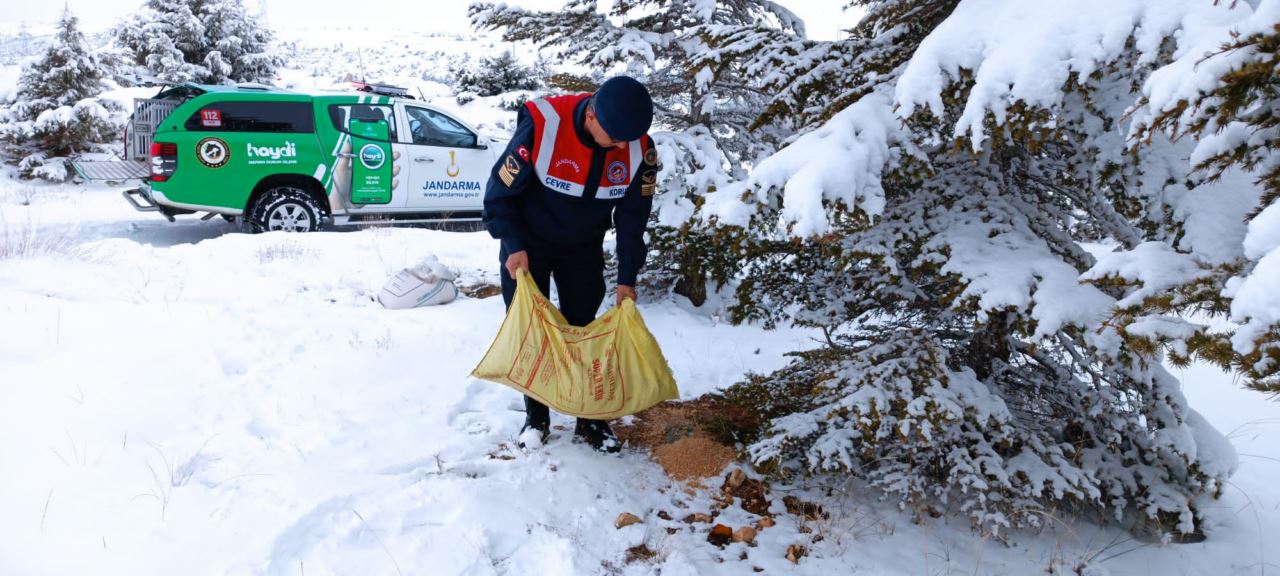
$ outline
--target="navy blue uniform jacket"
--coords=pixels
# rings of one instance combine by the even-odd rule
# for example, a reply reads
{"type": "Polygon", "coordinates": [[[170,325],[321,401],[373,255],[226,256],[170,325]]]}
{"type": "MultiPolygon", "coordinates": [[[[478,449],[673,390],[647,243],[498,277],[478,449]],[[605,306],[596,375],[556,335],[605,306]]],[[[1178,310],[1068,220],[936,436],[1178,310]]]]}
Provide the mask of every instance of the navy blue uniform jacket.
{"type": "MultiPolygon", "coordinates": [[[[641,194],[641,177],[634,177],[622,198],[614,200],[594,197],[604,167],[605,149],[598,146],[583,125],[587,100],[583,99],[574,110],[572,125],[579,139],[592,150],[586,189],[581,199],[543,186],[530,160],[523,159],[517,151],[521,145],[530,152],[534,147],[534,124],[523,105],[519,111],[516,130],[504,154],[491,171],[484,199],[483,221],[491,236],[501,240],[504,255],[530,248],[552,250],[579,247],[589,243],[601,246],[605,232],[613,225],[617,228],[618,285],[633,286],[646,257],[647,248],[643,237],[652,207],[652,197],[641,194]],[[504,161],[513,160],[521,167],[510,187],[497,175],[504,161]]],[[[643,169],[657,172],[656,166],[647,166],[643,169]]]]}

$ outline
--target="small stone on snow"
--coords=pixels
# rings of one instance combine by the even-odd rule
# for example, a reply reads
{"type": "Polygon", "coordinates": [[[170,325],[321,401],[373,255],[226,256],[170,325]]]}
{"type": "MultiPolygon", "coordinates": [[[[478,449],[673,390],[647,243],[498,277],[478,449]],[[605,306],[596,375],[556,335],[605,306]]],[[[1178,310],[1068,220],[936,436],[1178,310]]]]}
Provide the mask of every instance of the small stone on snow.
{"type": "Polygon", "coordinates": [[[619,515],[615,521],[615,528],[617,529],[643,522],[640,518],[628,512],[624,512],[619,515]]]}
{"type": "Polygon", "coordinates": [[[740,468],[736,468],[727,476],[725,487],[729,490],[737,489],[746,479],[746,473],[740,468]]]}
{"type": "Polygon", "coordinates": [[[708,540],[711,544],[722,547],[733,541],[733,532],[731,528],[722,524],[716,524],[709,533],[708,540]]]}

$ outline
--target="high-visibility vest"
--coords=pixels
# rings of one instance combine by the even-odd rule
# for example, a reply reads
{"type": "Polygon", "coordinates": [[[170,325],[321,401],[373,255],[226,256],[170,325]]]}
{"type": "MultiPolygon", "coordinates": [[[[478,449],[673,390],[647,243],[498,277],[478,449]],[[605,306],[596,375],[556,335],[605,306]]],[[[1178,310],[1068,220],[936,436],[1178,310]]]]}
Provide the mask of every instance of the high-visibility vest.
{"type": "MultiPolygon", "coordinates": [[[[575,197],[583,197],[586,186],[593,149],[580,141],[573,126],[573,112],[578,103],[591,96],[590,92],[574,95],[554,96],[528,101],[526,106],[534,125],[533,148],[533,166],[541,184],[552,190],[575,197]]],[[[608,149],[595,198],[614,199],[622,198],[631,182],[641,168],[648,148],[648,139],[643,137],[621,147],[608,149]]]]}

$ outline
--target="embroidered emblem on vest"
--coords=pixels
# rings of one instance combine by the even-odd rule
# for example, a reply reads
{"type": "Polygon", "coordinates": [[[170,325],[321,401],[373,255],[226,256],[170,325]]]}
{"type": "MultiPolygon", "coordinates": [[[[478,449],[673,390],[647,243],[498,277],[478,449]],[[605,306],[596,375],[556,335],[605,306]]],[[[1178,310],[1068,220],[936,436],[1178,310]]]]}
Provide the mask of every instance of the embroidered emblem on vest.
{"type": "Polygon", "coordinates": [[[628,169],[625,162],[619,160],[615,160],[609,164],[607,171],[607,177],[610,183],[615,184],[621,184],[627,180],[628,173],[628,169]]]}

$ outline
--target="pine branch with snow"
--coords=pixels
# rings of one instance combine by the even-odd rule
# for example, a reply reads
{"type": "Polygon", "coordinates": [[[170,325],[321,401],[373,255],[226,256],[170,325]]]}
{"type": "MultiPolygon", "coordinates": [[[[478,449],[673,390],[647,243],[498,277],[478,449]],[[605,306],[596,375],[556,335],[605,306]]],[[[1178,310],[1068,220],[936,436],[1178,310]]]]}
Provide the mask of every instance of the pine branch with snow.
{"type": "Polygon", "coordinates": [[[759,126],[790,119],[810,128],[816,127],[875,90],[877,86],[894,80],[913,51],[935,27],[952,13],[960,0],[854,0],[849,7],[865,9],[865,14],[845,39],[833,41],[787,41],[780,39],[762,43],[747,65],[752,74],[761,78],[765,91],[773,95],[767,108],[754,125],[759,126]]]}
{"type": "Polygon", "coordinates": [[[1134,111],[1139,118],[1132,131],[1137,140],[1135,150],[1141,150],[1163,134],[1196,140],[1190,159],[1202,178],[1211,184],[1243,174],[1253,179],[1261,193],[1257,206],[1246,215],[1247,232],[1243,240],[1244,253],[1239,261],[1218,271],[1222,291],[1219,308],[1229,306],[1233,318],[1245,324],[1236,334],[1199,335],[1173,344],[1247,374],[1255,388],[1272,392],[1280,391],[1280,303],[1274,287],[1280,280],[1280,101],[1280,89],[1275,82],[1280,65],[1280,2],[1262,2],[1254,14],[1240,22],[1216,28],[1202,43],[1156,73],[1144,85],[1144,96],[1134,111]]]}

